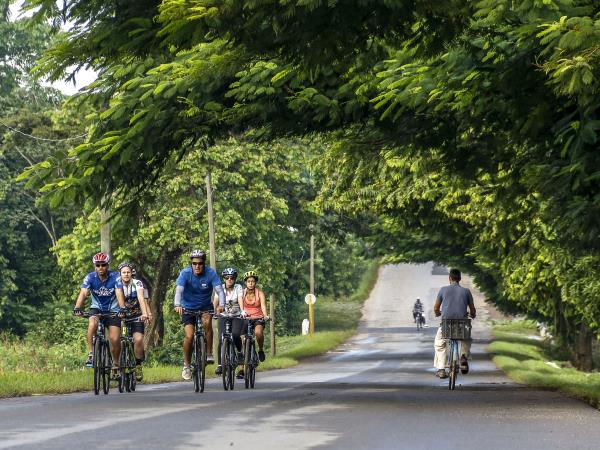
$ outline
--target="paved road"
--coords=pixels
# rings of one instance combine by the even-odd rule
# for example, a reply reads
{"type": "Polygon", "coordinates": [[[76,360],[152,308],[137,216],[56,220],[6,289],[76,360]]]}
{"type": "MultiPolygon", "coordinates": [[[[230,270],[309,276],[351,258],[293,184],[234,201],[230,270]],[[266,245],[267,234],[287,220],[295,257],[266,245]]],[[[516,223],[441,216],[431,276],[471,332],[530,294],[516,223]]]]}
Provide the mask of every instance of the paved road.
{"type": "Polygon", "coordinates": [[[482,306],[474,333],[481,338],[473,346],[472,374],[459,378],[461,385],[455,392],[448,391],[445,383],[434,377],[432,368],[434,324],[431,308],[437,289],[448,281],[445,275],[432,275],[432,265],[398,265],[382,267],[378,282],[367,303],[359,334],[334,352],[291,369],[257,374],[257,389],[223,392],[218,380],[209,380],[205,394],[194,394],[190,383],[141,386],[138,393],[94,397],[88,393],[52,397],[44,396],[0,401],[0,448],[148,448],[171,449],[197,448],[280,449],[486,449],[598,449],[600,440],[600,413],[580,402],[554,393],[536,391],[513,384],[496,369],[484,352],[488,337],[482,306]],[[414,329],[410,314],[412,303],[418,295],[424,300],[432,327],[418,334],[414,329]]]}

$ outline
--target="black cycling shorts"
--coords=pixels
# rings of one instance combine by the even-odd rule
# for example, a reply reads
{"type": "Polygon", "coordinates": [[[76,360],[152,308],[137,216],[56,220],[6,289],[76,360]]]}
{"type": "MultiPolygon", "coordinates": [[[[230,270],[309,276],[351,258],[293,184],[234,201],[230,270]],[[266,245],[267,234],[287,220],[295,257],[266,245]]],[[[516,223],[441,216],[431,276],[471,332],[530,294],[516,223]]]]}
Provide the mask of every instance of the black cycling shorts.
{"type": "MultiPolygon", "coordinates": [[[[121,327],[121,318],[120,318],[116,316],[112,318],[105,318],[104,321],[106,325],[110,326],[121,327]]],[[[102,313],[110,313],[110,311],[102,311],[99,309],[95,308],[91,308],[90,311],[90,315],[94,315],[102,313]]]]}
{"type": "MultiPolygon", "coordinates": [[[[195,325],[196,323],[196,316],[192,314],[186,314],[185,311],[182,315],[181,322],[184,326],[187,325],[195,325]]],[[[212,304],[209,305],[198,309],[192,310],[196,312],[201,312],[214,313],[214,307],[212,304]]]]}
{"type": "MultiPolygon", "coordinates": [[[[145,323],[142,321],[137,321],[133,322],[128,322],[127,324],[130,329],[133,333],[139,333],[144,334],[145,328],[145,323]]],[[[133,317],[127,317],[131,319],[133,317]]],[[[140,314],[141,315],[137,317],[139,317],[142,315],[140,314]]]]}

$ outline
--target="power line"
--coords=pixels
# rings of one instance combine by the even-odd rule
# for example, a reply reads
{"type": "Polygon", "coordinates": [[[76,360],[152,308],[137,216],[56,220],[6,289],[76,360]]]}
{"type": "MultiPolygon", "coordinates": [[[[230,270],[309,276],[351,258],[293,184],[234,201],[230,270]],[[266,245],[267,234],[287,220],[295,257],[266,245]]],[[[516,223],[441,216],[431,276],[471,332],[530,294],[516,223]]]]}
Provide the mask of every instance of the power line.
{"type": "Polygon", "coordinates": [[[72,137],[60,139],[55,139],[43,138],[31,135],[14,128],[0,121],[0,125],[5,127],[11,131],[15,132],[32,139],[40,141],[55,142],[61,142],[78,139],[88,136],[89,132],[84,134],[72,137]]]}

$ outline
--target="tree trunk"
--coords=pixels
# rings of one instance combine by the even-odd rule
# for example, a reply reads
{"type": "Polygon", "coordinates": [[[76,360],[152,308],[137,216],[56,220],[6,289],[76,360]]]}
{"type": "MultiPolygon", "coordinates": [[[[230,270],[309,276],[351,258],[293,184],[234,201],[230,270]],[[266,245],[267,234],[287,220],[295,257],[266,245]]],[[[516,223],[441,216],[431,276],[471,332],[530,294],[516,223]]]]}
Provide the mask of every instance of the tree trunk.
{"type": "Polygon", "coordinates": [[[594,335],[585,323],[581,323],[577,340],[576,349],[576,362],[578,370],[589,371],[593,370],[592,347],[592,343],[594,335]]]}
{"type": "Polygon", "coordinates": [[[182,249],[171,249],[164,247],[161,251],[156,267],[154,280],[152,284],[152,290],[150,302],[150,308],[153,316],[153,320],[150,324],[145,334],[145,343],[147,348],[152,348],[161,346],[163,342],[164,332],[164,324],[163,307],[169,285],[172,282],[171,275],[173,263],[179,258],[183,251],[182,249]]]}

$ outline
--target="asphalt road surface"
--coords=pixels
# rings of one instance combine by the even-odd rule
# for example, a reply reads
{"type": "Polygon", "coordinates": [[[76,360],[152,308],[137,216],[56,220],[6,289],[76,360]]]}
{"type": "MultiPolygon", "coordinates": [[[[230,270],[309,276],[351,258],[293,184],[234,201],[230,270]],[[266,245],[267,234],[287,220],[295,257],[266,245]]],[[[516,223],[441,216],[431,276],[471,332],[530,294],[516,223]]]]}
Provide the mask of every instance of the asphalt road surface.
{"type": "MultiPolygon", "coordinates": [[[[439,287],[447,283],[447,275],[428,264],[386,266],[381,268],[379,280],[366,304],[359,334],[335,351],[290,369],[257,374],[256,390],[246,390],[238,383],[234,392],[224,392],[220,380],[209,380],[204,394],[195,394],[191,383],[177,383],[140,387],[136,393],[93,396],[89,393],[0,400],[0,448],[165,449],[203,448],[274,449],[538,449],[600,449],[600,413],[581,402],[555,393],[537,391],[514,384],[496,369],[485,352],[489,337],[481,296],[475,292],[480,313],[474,324],[474,358],[469,375],[459,377],[457,389],[449,392],[446,382],[435,378],[432,366],[433,340],[437,323],[433,317],[433,302],[439,287]],[[424,302],[430,327],[418,333],[412,322],[412,304],[418,295],[424,302]]],[[[470,288],[469,279],[462,283],[470,288]]]]}

